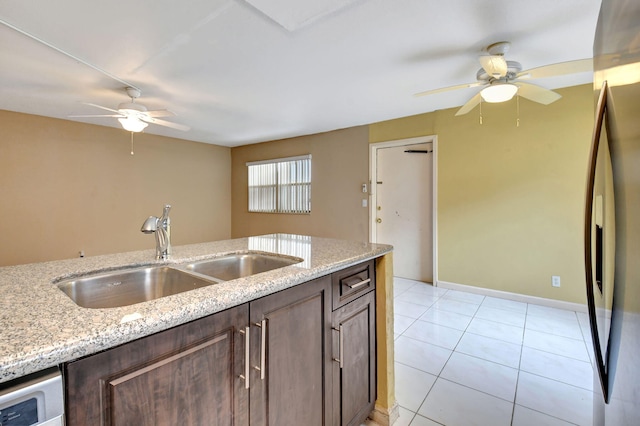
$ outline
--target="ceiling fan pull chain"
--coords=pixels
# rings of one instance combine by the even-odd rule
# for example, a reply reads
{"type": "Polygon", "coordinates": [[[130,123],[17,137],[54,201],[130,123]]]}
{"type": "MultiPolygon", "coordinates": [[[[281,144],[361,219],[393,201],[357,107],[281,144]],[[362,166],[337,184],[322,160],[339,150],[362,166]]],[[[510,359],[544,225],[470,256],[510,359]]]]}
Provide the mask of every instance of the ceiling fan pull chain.
{"type": "Polygon", "coordinates": [[[483,124],[482,111],[482,99],[480,99],[480,111],[479,122],[481,126],[483,124]]]}
{"type": "Polygon", "coordinates": [[[516,127],[519,127],[520,123],[519,116],[519,95],[516,95],[517,114],[516,127]]]}
{"type": "Polygon", "coordinates": [[[130,132],[131,134],[131,151],[130,153],[133,157],[134,153],[134,132],[130,132]]]}

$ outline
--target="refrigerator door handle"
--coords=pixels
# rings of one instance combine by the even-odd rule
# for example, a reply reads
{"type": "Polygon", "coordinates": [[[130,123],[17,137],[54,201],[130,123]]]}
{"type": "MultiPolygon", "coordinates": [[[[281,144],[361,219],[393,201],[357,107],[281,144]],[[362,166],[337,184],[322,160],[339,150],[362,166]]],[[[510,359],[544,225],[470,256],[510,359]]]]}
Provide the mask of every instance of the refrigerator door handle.
{"type": "Polygon", "coordinates": [[[584,256],[585,264],[586,286],[589,320],[594,349],[595,361],[603,392],[605,402],[609,402],[608,381],[607,372],[605,364],[605,360],[600,343],[596,312],[595,300],[592,249],[593,249],[592,238],[593,208],[597,158],[601,139],[601,133],[606,130],[606,106],[608,85],[604,80],[600,93],[596,109],[596,117],[592,139],[589,161],[589,166],[587,180],[585,203],[584,234],[584,256]]]}

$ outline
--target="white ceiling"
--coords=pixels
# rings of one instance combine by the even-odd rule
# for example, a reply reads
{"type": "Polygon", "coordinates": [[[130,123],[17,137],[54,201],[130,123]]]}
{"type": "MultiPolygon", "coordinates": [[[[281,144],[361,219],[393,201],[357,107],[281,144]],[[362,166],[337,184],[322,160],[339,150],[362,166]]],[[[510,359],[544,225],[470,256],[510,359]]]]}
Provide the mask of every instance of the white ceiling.
{"type": "MultiPolygon", "coordinates": [[[[103,112],[82,102],[98,104],[113,108],[128,100],[124,88],[127,82],[143,91],[139,101],[150,109],[168,108],[178,115],[166,119],[192,127],[187,133],[151,124],[144,132],[221,145],[234,146],[345,128],[462,105],[479,90],[474,88],[415,98],[414,93],[474,81],[481,49],[494,42],[507,40],[513,43],[506,59],[517,60],[527,69],[558,62],[591,57],[600,0],[186,0],[120,0],[98,1],[74,0],[1,0],[0,11],[0,109],[65,119],[74,114],[99,114],[103,112]],[[71,59],[60,50],[78,59],[71,59]]],[[[551,89],[590,82],[590,72],[566,77],[531,81],[551,89]]],[[[73,119],[89,123],[120,127],[114,118],[73,119]]]]}

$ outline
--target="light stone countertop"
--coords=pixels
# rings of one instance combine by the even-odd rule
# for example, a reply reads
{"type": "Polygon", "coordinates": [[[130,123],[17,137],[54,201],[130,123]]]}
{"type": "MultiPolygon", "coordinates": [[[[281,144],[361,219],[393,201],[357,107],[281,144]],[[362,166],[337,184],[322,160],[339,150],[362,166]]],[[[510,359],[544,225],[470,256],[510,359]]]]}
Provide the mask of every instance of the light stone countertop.
{"type": "Polygon", "coordinates": [[[155,261],[155,249],[117,254],[5,267],[0,267],[0,383],[122,344],[229,308],[385,254],[392,250],[392,246],[287,234],[273,234],[261,236],[173,247],[172,259],[168,261],[155,261]],[[304,258],[302,263],[145,302],[123,307],[103,309],[89,309],[78,306],[54,284],[64,279],[98,272],[130,267],[164,264],[177,264],[248,251],[268,252],[304,258]]]}

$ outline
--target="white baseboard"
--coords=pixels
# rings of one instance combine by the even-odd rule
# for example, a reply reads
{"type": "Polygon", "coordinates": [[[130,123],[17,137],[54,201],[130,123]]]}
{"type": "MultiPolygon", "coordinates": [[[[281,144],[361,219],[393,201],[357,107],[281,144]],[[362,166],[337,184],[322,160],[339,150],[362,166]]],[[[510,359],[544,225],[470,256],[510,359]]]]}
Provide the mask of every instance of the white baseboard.
{"type": "Polygon", "coordinates": [[[471,293],[499,298],[545,306],[579,312],[587,313],[587,305],[576,303],[556,300],[521,294],[472,286],[442,281],[437,281],[436,286],[447,289],[463,291],[471,293]]]}

